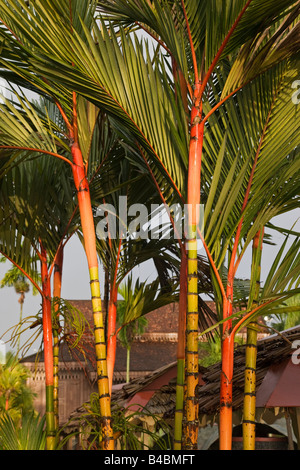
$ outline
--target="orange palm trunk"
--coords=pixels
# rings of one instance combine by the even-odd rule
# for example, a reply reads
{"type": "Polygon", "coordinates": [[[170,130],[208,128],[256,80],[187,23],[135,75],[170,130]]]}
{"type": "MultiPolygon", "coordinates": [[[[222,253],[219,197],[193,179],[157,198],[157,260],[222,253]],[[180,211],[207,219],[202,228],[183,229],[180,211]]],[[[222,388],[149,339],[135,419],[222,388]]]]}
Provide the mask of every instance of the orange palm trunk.
{"type": "Polygon", "coordinates": [[[117,338],[116,329],[117,305],[117,289],[113,289],[115,290],[111,294],[111,298],[109,302],[108,316],[109,318],[108,322],[107,337],[107,365],[109,384],[109,389],[111,394],[112,389],[114,368],[116,355],[117,338]]]}
{"type": "Polygon", "coordinates": [[[40,256],[41,264],[42,290],[43,291],[42,308],[42,318],[43,330],[44,352],[45,379],[46,387],[46,442],[47,450],[54,450],[55,446],[56,437],[54,417],[54,412],[53,389],[54,384],[53,369],[53,348],[52,325],[51,300],[51,289],[47,261],[47,254],[45,249],[40,242],[41,250],[40,256]]]}
{"type": "MultiPolygon", "coordinates": [[[[219,426],[220,436],[220,450],[230,450],[232,445],[232,391],[233,369],[234,340],[234,336],[232,333],[232,320],[229,319],[223,323],[222,346],[222,365],[220,385],[220,422],[219,426]]],[[[223,302],[223,320],[231,316],[233,311],[232,305],[234,276],[234,266],[231,262],[229,269],[227,281],[226,297],[223,302]]],[[[233,261],[235,258],[235,251],[232,256],[233,261]]]]}
{"type": "Polygon", "coordinates": [[[115,264],[114,271],[114,275],[112,283],[110,297],[108,313],[107,332],[107,365],[109,385],[110,394],[112,390],[114,368],[115,364],[117,341],[116,323],[117,317],[117,301],[118,289],[117,278],[120,256],[122,245],[122,239],[120,236],[118,247],[118,251],[115,264]]]}
{"type": "Polygon", "coordinates": [[[76,187],[85,249],[89,269],[94,325],[95,349],[96,355],[99,398],[101,418],[102,434],[102,447],[106,450],[112,450],[114,447],[113,434],[111,424],[111,415],[109,385],[108,379],[106,349],[106,343],[100,291],[98,261],[96,247],[96,239],[93,215],[88,181],[86,175],[81,151],[76,141],[72,146],[73,165],[72,165],[74,181],[76,187]]]}
{"type": "MultiPolygon", "coordinates": [[[[59,423],[59,361],[59,307],[56,303],[55,308],[55,316],[56,314],[55,328],[53,328],[53,341],[54,339],[53,354],[54,368],[53,372],[54,378],[54,407],[55,427],[58,431],[59,423]]],[[[63,246],[61,245],[58,250],[55,260],[54,266],[53,283],[53,295],[54,299],[59,299],[61,296],[62,272],[63,266],[63,246]]]]}
{"type": "Polygon", "coordinates": [[[89,185],[86,175],[81,151],[77,143],[72,144],[72,151],[73,163],[72,167],[74,180],[77,192],[80,214],[82,222],[82,229],[83,233],[85,250],[89,268],[98,268],[98,263],[96,247],[95,229],[90,196],[89,185]]]}
{"type": "MultiPolygon", "coordinates": [[[[234,338],[231,332],[231,321],[229,320],[223,324],[222,349],[222,365],[220,385],[220,412],[219,435],[219,440],[220,450],[230,450],[232,446],[232,390],[233,368],[233,360],[234,338]]],[[[232,314],[232,304],[226,299],[223,305],[223,317],[226,318],[232,314]]]]}
{"type": "Polygon", "coordinates": [[[221,377],[220,407],[220,429],[219,427],[220,450],[231,450],[232,444],[232,389],[233,367],[233,344],[234,342],[232,336],[228,336],[223,340],[222,349],[222,357],[227,358],[223,362],[222,366],[221,377]]]}
{"type": "Polygon", "coordinates": [[[200,92],[201,85],[197,81],[194,90],[194,101],[191,113],[191,127],[189,157],[188,186],[188,223],[187,246],[188,251],[187,270],[187,310],[186,333],[186,373],[187,393],[185,443],[187,449],[193,449],[197,448],[198,425],[198,406],[196,396],[196,389],[198,385],[198,375],[199,371],[198,364],[198,278],[197,239],[197,227],[199,224],[197,210],[200,203],[200,177],[204,127],[201,120],[202,110],[202,104],[200,92]]]}

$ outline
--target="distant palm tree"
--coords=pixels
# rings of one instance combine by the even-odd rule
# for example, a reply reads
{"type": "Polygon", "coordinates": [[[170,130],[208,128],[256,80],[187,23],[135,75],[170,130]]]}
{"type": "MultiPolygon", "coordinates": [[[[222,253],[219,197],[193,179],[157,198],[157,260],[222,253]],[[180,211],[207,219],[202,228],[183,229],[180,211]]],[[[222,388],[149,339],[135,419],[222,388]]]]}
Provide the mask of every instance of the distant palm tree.
{"type": "Polygon", "coordinates": [[[270,326],[275,328],[276,330],[281,331],[300,325],[300,294],[298,294],[284,301],[285,306],[285,312],[279,315],[274,315],[269,319],[270,323],[270,326]]]}
{"type": "Polygon", "coordinates": [[[165,292],[160,288],[158,279],[152,282],[147,281],[142,282],[138,280],[134,281],[131,273],[119,287],[118,292],[122,298],[118,303],[117,317],[119,326],[117,331],[118,337],[122,345],[126,347],[127,351],[127,381],[129,381],[129,368],[130,352],[135,336],[143,333],[148,324],[147,318],[147,314],[158,308],[174,302],[176,298],[176,292],[165,292]]]}
{"type": "Polygon", "coordinates": [[[45,450],[46,443],[45,422],[45,417],[40,417],[37,413],[32,412],[22,415],[20,422],[17,424],[12,420],[11,415],[7,413],[1,416],[0,421],[0,450],[45,450]]]}
{"type": "Polygon", "coordinates": [[[11,418],[17,422],[22,414],[33,410],[33,401],[34,395],[30,389],[26,385],[26,381],[29,377],[30,373],[24,366],[20,364],[17,358],[13,353],[9,352],[6,356],[6,361],[4,364],[0,364],[0,414],[9,411],[11,418]]]}
{"type": "MultiPolygon", "coordinates": [[[[127,325],[124,325],[119,331],[118,335],[118,339],[123,347],[126,348],[127,355],[126,360],[126,382],[128,383],[130,380],[130,355],[132,344],[136,336],[142,334],[147,326],[148,322],[146,317],[142,316],[127,325]]],[[[117,318],[118,324],[122,325],[126,307],[126,301],[122,301],[118,303],[117,318]]]]}
{"type": "MultiPolygon", "coordinates": [[[[17,343],[17,357],[20,350],[20,343],[21,327],[23,316],[23,307],[25,299],[25,294],[29,292],[30,288],[30,285],[26,277],[16,266],[12,266],[5,274],[0,284],[1,288],[5,287],[9,287],[13,286],[17,294],[19,294],[19,299],[18,301],[20,305],[19,323],[19,327],[17,343]]],[[[2,257],[0,261],[6,261],[6,257],[2,257]]],[[[36,293],[36,290],[33,289],[33,293],[36,293]]]]}

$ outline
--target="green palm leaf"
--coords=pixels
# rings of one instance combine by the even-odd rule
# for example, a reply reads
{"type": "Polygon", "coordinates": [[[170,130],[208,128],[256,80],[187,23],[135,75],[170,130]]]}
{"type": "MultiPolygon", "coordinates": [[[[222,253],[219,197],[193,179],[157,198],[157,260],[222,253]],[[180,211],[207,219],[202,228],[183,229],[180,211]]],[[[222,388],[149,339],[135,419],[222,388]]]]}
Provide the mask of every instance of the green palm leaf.
{"type": "Polygon", "coordinates": [[[41,418],[39,415],[29,414],[25,414],[22,418],[22,424],[19,428],[14,424],[8,413],[2,416],[0,420],[0,427],[1,431],[0,446],[1,450],[45,450],[46,441],[46,437],[44,429],[45,423],[45,417],[41,418]]]}
{"type": "Polygon", "coordinates": [[[299,197],[297,188],[299,179],[299,137],[297,131],[297,110],[291,99],[290,88],[297,74],[297,63],[293,62],[274,69],[250,84],[231,101],[226,102],[216,115],[211,115],[205,135],[203,163],[203,187],[206,192],[208,204],[205,208],[205,237],[218,265],[222,263],[237,226],[243,214],[243,223],[240,241],[246,240],[241,247],[243,253],[260,227],[265,226],[274,216],[297,207],[299,197]],[[247,187],[250,181],[248,204],[241,214],[247,187]],[[255,106],[255,120],[252,115],[252,106],[255,106]],[[255,171],[250,180],[251,168],[255,171]],[[220,236],[224,242],[221,246],[219,242],[220,236]]]}

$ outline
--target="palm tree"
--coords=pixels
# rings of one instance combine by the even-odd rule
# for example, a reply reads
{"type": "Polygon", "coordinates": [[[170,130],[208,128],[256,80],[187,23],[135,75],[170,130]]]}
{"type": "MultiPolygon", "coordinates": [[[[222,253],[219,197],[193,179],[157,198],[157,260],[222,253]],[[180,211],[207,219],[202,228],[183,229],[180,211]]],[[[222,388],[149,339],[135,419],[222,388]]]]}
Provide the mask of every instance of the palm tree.
{"type": "MultiPolygon", "coordinates": [[[[261,166],[254,188],[253,177],[262,145],[255,136],[256,151],[253,159],[253,143],[250,153],[243,154],[232,148],[237,111],[237,99],[242,95],[247,100],[260,82],[272,73],[278,73],[278,63],[291,57],[296,50],[294,39],[299,26],[294,22],[298,14],[298,5],[289,1],[273,4],[271,10],[268,2],[247,1],[214,5],[203,2],[177,2],[171,5],[166,1],[152,3],[121,0],[101,3],[100,10],[111,13],[109,18],[116,23],[118,36],[102,22],[100,27],[94,26],[95,44],[87,29],[86,34],[89,46],[78,37],[71,36],[73,68],[68,66],[61,53],[60,61],[64,60],[65,66],[60,69],[64,83],[77,90],[112,116],[128,140],[130,130],[131,143],[143,152],[153,168],[164,170],[165,176],[177,193],[186,195],[187,202],[194,210],[200,201],[200,170],[201,168],[203,193],[210,194],[209,205],[211,214],[207,209],[204,246],[210,262],[224,323],[223,373],[221,407],[221,447],[231,447],[231,409],[230,405],[233,344],[231,332],[232,298],[235,272],[241,256],[236,260],[237,250],[244,238],[242,233],[248,233],[247,242],[242,249],[251,242],[263,218],[267,218],[267,211],[249,228],[254,218],[250,209],[257,211],[253,196],[262,204],[257,191],[259,182],[273,181],[270,172],[263,176],[268,162],[261,166]],[[147,51],[145,61],[142,46],[137,40],[133,43],[119,26],[121,22],[125,25],[140,25],[152,35],[180,72],[174,75],[185,79],[185,88],[169,82],[168,65],[161,60],[152,59],[147,51]],[[228,251],[231,257],[228,268],[228,279],[224,288],[219,270],[228,251]],[[190,103],[190,130],[187,125],[182,90],[187,90],[190,103]],[[285,19],[279,20],[280,16],[286,9],[285,19]],[[123,50],[119,49],[119,35],[123,50]],[[247,89],[246,95],[238,92],[247,89]],[[230,110],[230,120],[225,117],[230,110]],[[213,94],[218,86],[221,91],[213,94]],[[84,58],[79,51],[85,50],[84,58]],[[239,66],[246,61],[247,67],[239,66]],[[214,164],[208,164],[211,157],[214,164]],[[161,122],[167,123],[162,129],[161,122]],[[246,219],[246,209],[250,215],[246,219]]],[[[188,447],[195,447],[197,412],[195,393],[198,378],[197,339],[198,318],[196,270],[196,213],[193,209],[190,220],[188,238],[188,299],[187,352],[186,356],[188,400],[188,447]]],[[[55,58],[51,68],[42,67],[47,77],[54,79],[55,58]]],[[[296,69],[289,61],[291,78],[296,69]]],[[[277,155],[277,164],[284,164],[277,155]]],[[[286,90],[291,82],[287,79],[286,90]]]]}
{"type": "MultiPolygon", "coordinates": [[[[77,96],[76,92],[69,92],[61,87],[50,83],[42,74],[38,76],[34,74],[26,77],[29,82],[34,81],[36,86],[53,99],[67,128],[67,137],[69,145],[63,143],[60,135],[54,133],[52,143],[48,139],[42,140],[40,135],[27,140],[22,137],[17,143],[14,139],[3,141],[1,147],[9,150],[13,153],[23,150],[51,155],[67,162],[72,171],[74,184],[76,189],[87,260],[89,268],[91,293],[93,307],[93,311],[99,394],[103,420],[103,447],[108,448],[113,448],[113,439],[110,421],[110,402],[107,375],[105,337],[101,303],[95,231],[88,179],[87,178],[87,158],[92,136],[99,111],[77,96]],[[64,156],[67,151],[68,157],[64,156]]],[[[40,27],[44,22],[44,13],[49,16],[50,10],[41,6],[40,13],[35,9],[23,2],[9,5],[5,3],[1,4],[2,15],[1,22],[11,33],[14,28],[11,38],[17,39],[18,44],[22,44],[23,52],[36,53],[36,46],[42,46],[41,51],[44,50],[38,33],[35,38],[32,36],[29,43],[26,37],[28,31],[24,14],[27,15],[26,10],[34,21],[38,20],[40,27]],[[20,29],[14,21],[17,9],[25,22],[20,29]],[[13,18],[9,18],[11,11],[14,11],[13,18]],[[13,20],[12,30],[8,25],[13,20]]],[[[72,10],[71,5],[66,3],[57,6],[57,12],[63,16],[67,15],[70,33],[82,30],[81,18],[85,16],[87,21],[86,26],[92,21],[95,4],[88,5],[92,9],[86,9],[86,2],[76,3],[76,9],[72,10]]],[[[46,255],[43,251],[43,261],[46,255]]],[[[45,270],[45,277],[49,278],[45,270]]]]}
{"type": "Polygon", "coordinates": [[[135,336],[143,333],[148,324],[146,316],[144,316],[141,308],[141,314],[135,315],[137,319],[129,323],[126,323],[126,319],[128,322],[128,311],[133,308],[132,302],[136,305],[140,296],[135,294],[140,290],[138,285],[133,286],[134,290],[132,288],[132,278],[129,276],[127,283],[122,284],[119,288],[119,292],[124,301],[119,303],[117,313],[117,319],[118,323],[121,327],[118,334],[118,338],[122,345],[127,350],[126,371],[126,382],[130,382],[130,353],[133,340],[135,336]]]}
{"type": "MultiPolygon", "coordinates": [[[[19,269],[14,266],[12,266],[6,273],[1,282],[0,286],[2,287],[9,286],[13,286],[17,294],[19,294],[19,298],[18,301],[20,305],[19,323],[21,328],[21,326],[23,315],[23,306],[25,299],[25,294],[30,291],[30,286],[25,276],[21,273],[19,269]]],[[[20,331],[19,331],[17,343],[17,356],[20,349],[20,331]]],[[[6,261],[5,257],[1,258],[6,261]]]]}
{"type": "MultiPolygon", "coordinates": [[[[247,327],[247,335],[245,355],[245,377],[244,396],[243,419],[243,446],[245,450],[255,450],[255,423],[256,401],[255,397],[256,391],[256,373],[257,331],[258,327],[256,321],[252,321],[247,327]]],[[[253,309],[258,303],[260,291],[261,279],[261,265],[263,238],[263,230],[257,233],[253,241],[252,252],[252,274],[251,278],[252,284],[249,295],[248,302],[248,309],[253,309]]]]}
{"type": "MultiPolygon", "coordinates": [[[[101,10],[110,13],[110,19],[117,22],[117,33],[103,22],[93,23],[85,2],[71,2],[74,21],[71,30],[64,25],[69,23],[69,3],[54,1],[44,9],[43,1],[35,5],[35,13],[21,1],[26,17],[21,12],[18,2],[10,0],[11,11],[3,1],[2,21],[14,34],[1,31],[6,39],[4,66],[46,91],[45,80],[52,84],[47,93],[59,90],[61,96],[66,87],[80,94],[109,114],[119,132],[146,161],[154,176],[163,172],[166,187],[189,205],[187,285],[188,290],[186,363],[187,369],[187,447],[194,448],[197,440],[197,405],[195,395],[198,379],[198,297],[196,236],[198,229],[210,264],[215,290],[215,297],[223,323],[223,358],[221,402],[221,448],[231,448],[231,384],[234,335],[240,324],[232,325],[232,303],[235,273],[245,251],[258,231],[276,214],[297,206],[295,183],[298,177],[297,140],[293,132],[296,124],[295,114],[288,113],[288,91],[298,69],[291,58],[298,50],[299,4],[286,0],[270,4],[267,0],[238,0],[231,2],[156,1],[152,3],[120,0],[101,3],[101,10]],[[157,40],[159,51],[152,57],[141,41],[126,36],[120,24],[144,28],[157,40]],[[272,154],[269,127],[271,115],[276,137],[282,139],[278,125],[290,117],[290,127],[280,153],[272,154]],[[200,200],[200,188],[206,204],[203,233],[197,226],[196,207],[200,200]],[[34,53],[19,44],[28,43],[27,17],[31,19],[30,42],[35,44],[34,53]],[[246,110],[253,109],[253,93],[262,112],[250,117],[246,110]],[[229,254],[227,279],[224,287],[221,272],[229,254]],[[281,75],[279,63],[284,61],[288,72],[281,75]],[[279,101],[276,89],[286,91],[284,99],[279,101]],[[52,14],[67,21],[52,21],[52,14]],[[80,14],[84,20],[79,27],[77,21],[80,14]],[[278,77],[282,78],[280,89],[276,87],[278,77]],[[39,21],[38,13],[49,21],[39,21]],[[21,19],[16,27],[15,14],[21,19]],[[266,95],[270,106],[264,106],[266,95]],[[40,37],[48,39],[41,43],[40,37]]],[[[72,148],[76,165],[79,154],[76,145],[72,148]]],[[[256,313],[255,309],[245,315],[245,319],[256,313]]],[[[270,301],[264,298],[260,308],[270,301]]],[[[93,9],[95,2],[87,4],[93,9]]]]}
{"type": "MultiPolygon", "coordinates": [[[[68,183],[70,177],[69,168],[54,160],[51,161],[44,156],[36,162],[32,160],[23,161],[23,154],[20,162],[16,167],[11,169],[7,168],[1,180],[2,208],[3,219],[1,225],[1,252],[12,261],[16,269],[32,283],[34,287],[42,296],[45,363],[47,388],[53,389],[54,394],[57,395],[57,363],[55,374],[53,370],[54,362],[58,360],[56,347],[53,358],[52,331],[54,332],[54,341],[57,342],[58,322],[52,323],[50,279],[54,271],[53,298],[60,296],[61,278],[62,260],[63,248],[78,226],[74,201],[74,194],[68,183]],[[41,278],[37,279],[38,268],[35,261],[41,261],[41,278]],[[15,239],[11,236],[12,232],[16,234],[15,239]],[[60,180],[56,179],[59,172],[60,180]]],[[[44,100],[40,103],[30,104],[23,94],[15,94],[14,102],[7,101],[3,104],[2,111],[14,110],[16,129],[27,120],[32,124],[32,133],[36,132],[34,126],[38,126],[41,136],[44,122],[51,126],[57,136],[60,124],[52,104],[44,100]]],[[[52,402],[52,393],[48,392],[47,401],[52,402]]],[[[55,413],[57,416],[57,400],[55,400],[55,413]]],[[[59,135],[63,135],[64,131],[61,127],[59,135]]],[[[3,120],[3,126],[7,125],[7,121],[3,120]]],[[[24,139],[29,134],[24,133],[24,139]]],[[[48,131],[44,129],[44,136],[48,131]]],[[[22,131],[18,137],[22,138],[22,131]]]]}
{"type": "Polygon", "coordinates": [[[18,422],[21,415],[33,411],[33,394],[26,385],[26,381],[29,376],[29,371],[19,363],[17,358],[11,353],[7,353],[5,363],[0,365],[0,389],[1,405],[0,409],[2,417],[8,411],[13,421],[18,422]]]}
{"type": "MultiPolygon", "coordinates": [[[[35,162],[28,162],[19,165],[14,174],[10,172],[3,178],[3,186],[4,200],[14,200],[16,207],[4,210],[5,219],[7,225],[13,221],[17,211],[19,219],[24,217],[24,221],[18,224],[19,235],[15,242],[17,246],[8,248],[9,244],[4,234],[3,245],[3,250],[7,256],[12,256],[15,263],[20,263],[28,275],[29,266],[25,265],[26,257],[26,251],[21,249],[18,244],[22,234],[26,237],[28,250],[32,243],[38,252],[37,246],[43,241],[44,251],[37,254],[41,258],[43,253],[44,277],[46,281],[44,287],[48,289],[47,294],[40,290],[45,299],[50,299],[49,284],[51,275],[53,274],[53,300],[57,318],[61,286],[63,255],[64,246],[75,232],[80,235],[81,231],[80,222],[78,218],[78,207],[74,198],[73,191],[69,184],[70,175],[68,166],[64,166],[62,162],[50,160],[45,156],[35,162]],[[24,181],[21,185],[19,173],[21,169],[24,181]],[[46,264],[46,256],[50,259],[49,270],[46,264]],[[18,186],[13,182],[17,174],[18,180],[18,186]],[[39,188],[43,189],[43,197],[40,196],[39,188]],[[30,177],[25,171],[30,171],[30,177]],[[26,225],[31,229],[26,231],[26,225]],[[61,175],[57,181],[57,174],[61,175]]],[[[85,150],[88,159],[87,172],[92,188],[92,197],[97,197],[97,188],[99,184],[98,172],[112,150],[115,137],[113,133],[107,131],[106,120],[101,117],[93,134],[93,138],[88,134],[82,137],[82,142],[86,144],[85,150]]],[[[26,111],[25,116],[34,128],[38,121],[41,136],[53,131],[53,138],[64,135],[64,124],[60,114],[55,109],[54,105],[44,99],[39,105],[33,105],[26,101],[26,111]]],[[[54,345],[53,358],[54,376],[53,380],[54,398],[54,415],[57,423],[58,338],[59,322],[58,317],[49,327],[53,328],[54,345]]],[[[23,125],[24,121],[20,120],[20,111],[24,111],[22,96],[18,96],[22,104],[19,114],[15,114],[15,126],[23,125]]],[[[81,119],[81,125],[88,125],[88,120],[84,122],[82,110],[81,119]]],[[[87,105],[89,119],[94,115],[87,105]]],[[[3,232],[8,234],[10,229],[3,227],[3,232]]],[[[50,306],[46,300],[46,304],[50,313],[50,306]]],[[[26,137],[25,129],[21,137],[26,137]]],[[[52,364],[48,367],[52,370],[52,364]]]]}
{"type": "MultiPolygon", "coordinates": [[[[131,149],[122,141],[120,145],[125,148],[110,162],[106,162],[93,185],[91,190],[94,203],[102,201],[97,210],[99,217],[96,217],[98,238],[97,243],[99,257],[104,267],[106,279],[104,296],[108,319],[107,326],[107,351],[108,373],[111,390],[116,344],[116,327],[117,295],[119,286],[135,267],[152,260],[160,283],[156,285],[158,297],[156,301],[157,306],[159,301],[161,305],[177,300],[180,258],[171,225],[167,220],[161,225],[155,221],[155,216],[164,215],[160,197],[156,190],[144,160],[131,160],[131,149]],[[128,208],[138,207],[143,209],[146,213],[143,221],[134,227],[136,213],[123,220],[122,206],[125,200],[128,208]],[[119,227],[115,235],[117,224],[119,227]]],[[[204,280],[207,273],[201,275],[202,288],[206,291],[210,283],[204,280]]]]}
{"type": "MultiPolygon", "coordinates": [[[[89,138],[91,141],[91,136],[93,133],[95,122],[99,113],[97,112],[93,113],[91,110],[91,106],[83,107],[79,99],[80,104],[79,106],[82,111],[80,114],[79,132],[83,131],[82,127],[91,125],[92,129],[90,130],[90,134],[85,134],[81,136],[81,141],[83,147],[87,153],[87,159],[89,152],[90,147],[89,138]],[[86,120],[84,120],[84,115],[86,116],[86,120]]],[[[38,143],[37,141],[34,145],[31,141],[31,148],[28,140],[26,143],[26,138],[24,134],[19,134],[19,143],[14,142],[13,145],[6,145],[3,147],[9,147],[13,151],[26,148],[27,152],[35,152],[46,153],[49,155],[56,155],[55,153],[45,149],[49,143],[48,137],[46,135],[49,130],[51,133],[50,127],[48,130],[44,128],[44,135],[45,139],[44,143],[41,139],[41,134],[39,134],[38,143]],[[43,149],[43,144],[45,146],[43,149]],[[41,149],[38,147],[42,147],[41,149]]],[[[50,305],[47,299],[50,298],[50,290],[49,292],[50,285],[48,282],[50,278],[48,273],[46,269],[46,260],[47,254],[44,248],[42,248],[41,253],[42,265],[44,269],[43,276],[46,282],[42,285],[47,291],[44,298],[45,309],[47,308],[50,316],[50,305]]],[[[97,310],[95,313],[95,322],[98,322],[98,326],[95,330],[97,336],[101,335],[101,330],[103,333],[103,328],[101,324],[102,313],[97,310]]],[[[30,122],[34,128],[38,121],[41,130],[43,127],[43,121],[39,120],[34,113],[32,106],[31,108],[32,114],[28,117],[34,119],[30,122]]],[[[59,147],[63,141],[57,136],[62,136],[65,134],[57,134],[57,127],[52,123],[53,127],[53,131],[52,138],[60,140],[59,147]]],[[[81,180],[81,177],[79,173],[77,173],[77,163],[74,169],[75,178],[78,184],[81,180]]],[[[106,375],[101,372],[99,375],[99,382],[106,383],[106,375]]],[[[85,194],[85,190],[80,189],[79,193],[81,194],[83,200],[89,199],[91,197],[85,194]]],[[[97,340],[96,343],[96,348],[99,354],[99,349],[103,349],[103,346],[100,345],[105,342],[97,340]]],[[[15,117],[15,121],[14,123],[16,126],[25,124],[24,121],[21,123],[17,121],[20,115],[17,114],[15,117]]],[[[99,303],[97,295],[93,295],[94,310],[96,309],[95,304],[99,303]]],[[[106,407],[108,402],[104,392],[102,400],[100,401],[104,402],[103,406],[106,407]]],[[[90,219],[90,223],[93,222],[93,226],[94,227],[94,223],[92,217],[92,210],[90,205],[90,210],[88,210],[89,215],[90,219]]],[[[92,289],[93,291],[98,282],[97,279],[93,279],[93,282],[91,282],[92,289]]],[[[63,156],[58,156],[61,160],[68,161],[71,166],[71,161],[63,156]]],[[[103,360],[105,364],[105,359],[99,359],[99,368],[103,362],[103,360]]],[[[91,253],[89,250],[88,254],[89,262],[91,261],[91,253]]],[[[104,415],[109,417],[109,411],[104,415]]],[[[48,123],[45,119],[46,125],[50,122],[48,117],[48,123]]],[[[52,175],[56,178],[56,172],[52,175]]],[[[93,233],[95,239],[95,232],[93,228],[93,233]]],[[[96,272],[98,268],[91,271],[96,272]]],[[[50,366],[48,367],[52,368],[52,360],[50,366]]],[[[85,183],[89,184],[88,183],[87,178],[85,183]]],[[[29,115],[31,111],[27,111],[29,115]]],[[[68,184],[66,187],[70,189],[68,184]]],[[[93,240],[93,235],[88,239],[92,238],[93,240]]],[[[55,246],[59,247],[59,243],[55,246]]],[[[97,258],[96,252],[95,254],[96,260],[97,258]]],[[[108,446],[110,440],[108,438],[108,446]]],[[[15,111],[17,109],[11,108],[15,111]]],[[[61,145],[64,147],[65,143],[61,145]]],[[[64,149],[62,153],[66,152],[64,149]]],[[[86,226],[84,231],[86,233],[86,226]]],[[[50,322],[48,326],[50,329],[50,322]]],[[[24,112],[24,106],[22,110],[24,112]]],[[[101,357],[103,355],[101,352],[101,357]]],[[[35,133],[35,130],[32,132],[35,133]]],[[[80,203],[79,206],[80,209],[80,203]]]]}
{"type": "Polygon", "coordinates": [[[45,418],[35,414],[36,413],[27,413],[22,417],[20,426],[14,423],[9,414],[3,415],[0,420],[0,450],[45,450],[46,440],[46,436],[44,426],[45,422],[45,418]]]}
{"type": "Polygon", "coordinates": [[[271,317],[270,326],[276,330],[281,331],[287,329],[292,328],[300,324],[300,312],[299,314],[300,306],[300,298],[299,294],[297,294],[290,298],[285,301],[285,307],[283,313],[279,314],[275,314],[274,317],[271,317]]]}
{"type": "MultiPolygon", "coordinates": [[[[253,242],[252,255],[252,272],[253,270],[252,283],[248,303],[250,306],[260,305],[260,298],[272,298],[275,292],[275,302],[265,305],[263,314],[267,316],[274,314],[279,317],[284,316],[287,311],[291,318],[293,313],[299,311],[299,305],[297,306],[297,298],[299,294],[293,295],[293,292],[299,292],[299,261],[300,251],[299,238],[295,238],[290,247],[286,249],[290,234],[285,239],[280,247],[271,267],[263,286],[260,280],[260,273],[261,267],[263,231],[258,233],[253,242]],[[284,294],[280,299],[279,293],[284,294]]],[[[243,433],[244,449],[249,450],[255,450],[255,420],[256,366],[256,355],[257,333],[262,324],[256,321],[256,316],[253,317],[247,326],[247,338],[245,372],[245,388],[243,418],[243,433]]]]}
{"type": "MultiPolygon", "coordinates": [[[[56,190],[59,197],[50,202],[47,198],[48,194],[45,190],[42,199],[39,195],[38,187],[47,187],[50,195],[53,197],[57,171],[55,166],[58,163],[54,160],[51,164],[47,159],[41,159],[47,165],[43,170],[39,163],[31,168],[31,179],[23,172],[22,176],[27,181],[22,184],[15,186],[12,173],[8,173],[10,180],[7,176],[3,177],[3,183],[4,199],[11,199],[11,192],[16,202],[22,201],[22,207],[16,206],[11,214],[9,209],[5,209],[10,216],[4,217],[6,224],[12,223],[12,216],[16,218],[16,209],[19,217],[28,213],[26,203],[31,206],[37,205],[34,215],[30,211],[29,220],[18,226],[20,239],[21,233],[34,244],[37,240],[40,245],[41,240],[45,240],[49,253],[44,250],[38,254],[43,260],[43,278],[47,281],[42,288],[47,289],[46,293],[42,290],[49,313],[51,308],[47,300],[51,297],[49,290],[50,276],[53,272],[54,285],[53,290],[54,301],[60,297],[63,256],[63,249],[72,234],[77,232],[82,238],[80,225],[76,217],[77,208],[72,201],[73,195],[67,181],[62,178],[57,182],[62,186],[56,190]],[[49,271],[46,265],[46,255],[51,257],[52,262],[49,271]],[[52,175],[54,179],[53,184],[40,177],[41,172],[47,180],[52,175]],[[24,226],[31,226],[31,231],[24,232],[24,226]],[[32,193],[32,187],[36,187],[37,193],[32,193]],[[51,208],[50,213],[44,211],[47,207],[51,208]],[[44,224],[44,231],[39,230],[44,224]],[[33,232],[32,227],[36,227],[36,232],[33,232]],[[50,233],[54,240],[49,240],[50,233]],[[46,225],[52,224],[51,228],[46,225]],[[53,237],[56,232],[58,236],[53,237]],[[30,203],[28,193],[31,198],[30,203]]],[[[92,196],[96,205],[99,197],[99,188],[103,191],[103,178],[99,178],[99,172],[109,159],[109,155],[112,150],[115,137],[114,133],[107,131],[106,120],[101,117],[101,122],[98,123],[91,142],[87,149],[89,153],[89,163],[87,171],[91,186],[92,196]]],[[[54,340],[53,362],[54,414],[57,423],[57,414],[58,346],[57,348],[59,324],[56,320],[52,325],[54,340]]],[[[46,107],[48,124],[51,114],[55,120],[51,121],[51,129],[55,129],[56,134],[63,135],[64,130],[59,127],[61,123],[53,111],[52,105],[43,100],[42,104],[46,107]]],[[[14,256],[14,263],[25,261],[25,252],[20,249],[16,240],[17,250],[12,247],[7,251],[8,242],[4,237],[3,244],[7,246],[3,249],[6,255],[14,256]],[[15,255],[15,251],[23,256],[19,262],[15,255]]],[[[32,125],[37,124],[33,106],[26,102],[26,117],[31,120],[32,125]]],[[[38,113],[40,129],[47,120],[39,104],[38,113]]],[[[29,163],[19,165],[15,171],[17,176],[21,169],[30,169],[29,163]]],[[[19,125],[20,121],[15,119],[15,127],[19,125]]],[[[55,308],[60,304],[58,302],[54,302],[55,308]]],[[[48,367],[52,371],[52,362],[48,367]]],[[[28,266],[23,264],[24,268],[28,270],[28,266]]],[[[21,118],[19,113],[15,118],[21,118]]],[[[70,178],[67,170],[66,177],[70,178]]],[[[48,129],[44,128],[44,134],[48,129]]],[[[114,185],[113,190],[117,190],[114,185]]]]}
{"type": "MultiPolygon", "coordinates": [[[[51,175],[55,178],[54,168],[55,161],[46,160],[42,158],[38,162],[28,161],[21,163],[3,177],[1,189],[2,211],[3,216],[0,235],[1,245],[1,253],[12,262],[22,275],[27,278],[41,295],[42,301],[42,318],[46,384],[47,432],[47,447],[53,447],[55,439],[54,433],[53,408],[53,360],[52,315],[50,278],[56,261],[56,254],[64,240],[69,222],[68,212],[72,214],[72,193],[67,194],[64,178],[70,178],[61,167],[61,186],[51,179],[51,175]],[[41,287],[37,281],[36,273],[38,272],[37,261],[40,262],[41,287]],[[63,201],[58,201],[60,196],[63,201]],[[15,237],[10,236],[14,233],[15,237]],[[37,192],[33,191],[34,187],[37,192]]],[[[56,170],[60,169],[56,165],[56,170]]]]}

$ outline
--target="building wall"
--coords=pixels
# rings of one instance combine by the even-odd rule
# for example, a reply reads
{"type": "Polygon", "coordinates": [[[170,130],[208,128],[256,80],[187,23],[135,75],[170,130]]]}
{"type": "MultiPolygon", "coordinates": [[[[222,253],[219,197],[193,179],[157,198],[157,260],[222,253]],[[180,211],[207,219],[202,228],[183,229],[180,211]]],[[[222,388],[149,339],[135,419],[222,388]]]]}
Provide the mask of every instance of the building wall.
{"type": "MultiPolygon", "coordinates": [[[[71,413],[85,402],[89,400],[91,393],[96,391],[97,387],[89,379],[84,370],[79,368],[77,363],[69,364],[67,369],[65,364],[61,363],[59,366],[59,424],[61,425],[67,422],[71,413]]],[[[31,371],[31,377],[27,380],[27,384],[36,395],[34,403],[35,408],[42,416],[45,412],[46,405],[45,392],[45,375],[43,362],[37,366],[31,362],[23,362],[23,365],[31,371]]]]}

